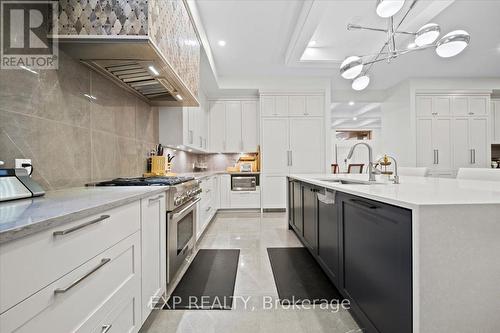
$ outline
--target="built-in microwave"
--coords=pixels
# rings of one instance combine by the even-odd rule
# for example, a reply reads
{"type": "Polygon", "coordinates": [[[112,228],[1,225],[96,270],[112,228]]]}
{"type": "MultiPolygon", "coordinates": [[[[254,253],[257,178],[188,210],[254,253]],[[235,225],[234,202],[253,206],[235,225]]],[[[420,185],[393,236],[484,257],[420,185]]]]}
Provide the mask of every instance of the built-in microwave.
{"type": "Polygon", "coordinates": [[[256,191],[256,187],[260,184],[258,184],[259,180],[257,174],[245,175],[237,174],[239,175],[232,175],[231,178],[231,190],[234,191],[256,191]]]}

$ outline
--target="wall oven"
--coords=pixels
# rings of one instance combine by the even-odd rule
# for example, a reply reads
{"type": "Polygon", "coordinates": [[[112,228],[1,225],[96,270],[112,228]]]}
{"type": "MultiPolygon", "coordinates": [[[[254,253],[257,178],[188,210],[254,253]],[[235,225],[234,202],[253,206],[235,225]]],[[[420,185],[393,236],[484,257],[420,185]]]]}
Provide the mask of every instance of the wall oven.
{"type": "Polygon", "coordinates": [[[200,200],[199,198],[195,198],[172,211],[167,213],[168,233],[168,267],[168,277],[170,282],[182,267],[187,258],[191,253],[195,244],[195,234],[196,218],[197,214],[196,209],[197,204],[200,200]]]}

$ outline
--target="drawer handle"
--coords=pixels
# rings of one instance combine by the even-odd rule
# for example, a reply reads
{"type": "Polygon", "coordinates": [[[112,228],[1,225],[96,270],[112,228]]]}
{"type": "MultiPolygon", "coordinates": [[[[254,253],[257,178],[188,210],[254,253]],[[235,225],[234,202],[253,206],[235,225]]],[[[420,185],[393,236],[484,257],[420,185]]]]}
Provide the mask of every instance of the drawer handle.
{"type": "Polygon", "coordinates": [[[57,231],[53,232],[53,236],[62,236],[76,231],[104,220],[110,218],[110,215],[102,215],[100,217],[74,227],[66,229],[67,230],[57,231]]]}
{"type": "Polygon", "coordinates": [[[355,203],[370,209],[376,209],[381,207],[372,204],[368,202],[362,201],[364,200],[355,199],[351,199],[349,200],[355,203]]]}
{"type": "Polygon", "coordinates": [[[153,202],[157,201],[165,196],[162,195],[160,195],[154,198],[150,198],[149,200],[149,204],[153,203],[153,202]]]}
{"type": "Polygon", "coordinates": [[[111,324],[106,324],[108,325],[103,325],[102,328],[101,333],[106,333],[110,330],[112,326],[111,324]]]}
{"type": "Polygon", "coordinates": [[[55,295],[56,294],[60,294],[64,293],[68,291],[80,283],[84,280],[102,267],[106,264],[112,260],[109,258],[103,258],[99,264],[84,275],[76,280],[67,287],[65,288],[59,288],[54,290],[55,295]]]}

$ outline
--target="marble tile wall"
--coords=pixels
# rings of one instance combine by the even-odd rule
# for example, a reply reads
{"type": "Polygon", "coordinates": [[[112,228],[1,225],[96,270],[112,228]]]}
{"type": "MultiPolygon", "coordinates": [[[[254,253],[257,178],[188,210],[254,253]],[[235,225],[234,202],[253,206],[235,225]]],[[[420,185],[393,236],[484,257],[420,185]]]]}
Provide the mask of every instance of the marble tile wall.
{"type": "Polygon", "coordinates": [[[36,74],[23,70],[0,70],[0,160],[5,161],[5,167],[14,167],[14,158],[31,158],[34,165],[34,178],[47,190],[81,186],[89,182],[102,180],[120,176],[137,176],[145,172],[147,153],[158,141],[158,110],[118,87],[108,80],[60,52],[59,70],[41,71],[36,74]],[[87,98],[84,94],[95,96],[95,100],[87,98]]]}

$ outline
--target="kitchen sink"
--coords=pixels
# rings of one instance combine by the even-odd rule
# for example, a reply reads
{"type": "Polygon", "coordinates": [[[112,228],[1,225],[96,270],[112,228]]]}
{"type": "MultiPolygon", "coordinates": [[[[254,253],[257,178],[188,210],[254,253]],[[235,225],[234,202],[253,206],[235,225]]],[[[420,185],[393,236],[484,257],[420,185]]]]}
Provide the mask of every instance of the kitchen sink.
{"type": "Polygon", "coordinates": [[[373,182],[360,180],[355,180],[349,179],[351,180],[343,179],[333,179],[329,178],[331,179],[318,179],[321,181],[349,185],[383,185],[390,184],[387,182],[381,182],[377,181],[373,182]]]}

